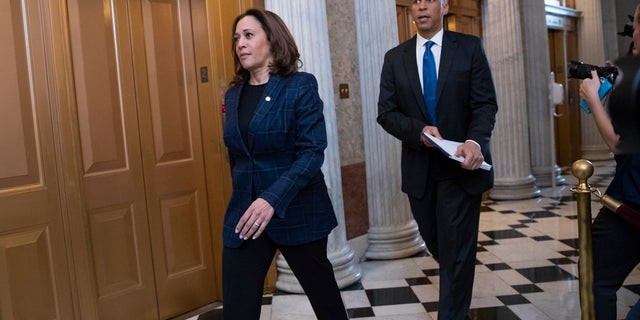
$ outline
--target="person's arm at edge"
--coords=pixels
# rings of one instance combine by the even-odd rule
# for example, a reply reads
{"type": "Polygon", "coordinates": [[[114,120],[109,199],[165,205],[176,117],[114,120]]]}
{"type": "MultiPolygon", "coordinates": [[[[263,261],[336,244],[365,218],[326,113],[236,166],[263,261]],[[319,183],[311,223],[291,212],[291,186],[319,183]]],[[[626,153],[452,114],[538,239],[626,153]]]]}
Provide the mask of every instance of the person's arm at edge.
{"type": "Polygon", "coordinates": [[[582,80],[580,87],[580,97],[586,101],[591,110],[594,121],[602,138],[612,152],[616,153],[618,152],[617,147],[620,137],[615,131],[610,117],[599,98],[598,92],[600,85],[600,81],[596,71],[592,69],[592,78],[582,80]]]}

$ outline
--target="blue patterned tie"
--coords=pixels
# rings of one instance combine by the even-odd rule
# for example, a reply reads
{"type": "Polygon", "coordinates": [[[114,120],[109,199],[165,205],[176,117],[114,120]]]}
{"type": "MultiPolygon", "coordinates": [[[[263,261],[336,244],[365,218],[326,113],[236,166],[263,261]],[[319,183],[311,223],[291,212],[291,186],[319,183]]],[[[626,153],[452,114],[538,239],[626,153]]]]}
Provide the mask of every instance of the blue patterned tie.
{"type": "Polygon", "coordinates": [[[427,112],[433,126],[436,126],[436,99],[437,77],[434,57],[430,49],[435,43],[432,40],[425,43],[425,52],[423,58],[423,94],[425,103],[427,107],[427,112]]]}

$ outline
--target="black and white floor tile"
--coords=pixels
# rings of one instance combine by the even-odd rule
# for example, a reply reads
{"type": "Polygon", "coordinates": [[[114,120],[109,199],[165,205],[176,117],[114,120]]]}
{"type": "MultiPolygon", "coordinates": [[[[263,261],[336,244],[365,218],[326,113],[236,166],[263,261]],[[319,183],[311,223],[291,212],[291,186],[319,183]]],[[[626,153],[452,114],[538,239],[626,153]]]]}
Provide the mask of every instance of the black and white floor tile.
{"type": "MultiPolygon", "coordinates": [[[[578,229],[576,201],[570,189],[578,183],[570,173],[565,173],[566,185],[542,189],[542,195],[534,199],[484,202],[481,214],[476,273],[470,313],[470,319],[489,320],[535,319],[539,320],[580,319],[578,268],[578,229]]],[[[363,276],[359,282],[341,291],[351,319],[423,320],[437,319],[439,278],[438,265],[432,257],[425,253],[413,257],[387,261],[365,261],[360,264],[363,276]]],[[[276,292],[264,297],[261,320],[311,320],[315,318],[306,296],[276,292]]],[[[618,293],[618,318],[623,319],[631,306],[637,301],[640,293],[640,270],[636,269],[627,279],[624,286],[618,293]]],[[[612,177],[614,169],[612,162],[596,166],[594,174],[588,181],[591,186],[604,190],[612,177]]],[[[216,309],[189,320],[212,320],[221,319],[221,310],[216,309]]],[[[592,214],[595,215],[601,206],[598,200],[592,195],[592,214]]]]}

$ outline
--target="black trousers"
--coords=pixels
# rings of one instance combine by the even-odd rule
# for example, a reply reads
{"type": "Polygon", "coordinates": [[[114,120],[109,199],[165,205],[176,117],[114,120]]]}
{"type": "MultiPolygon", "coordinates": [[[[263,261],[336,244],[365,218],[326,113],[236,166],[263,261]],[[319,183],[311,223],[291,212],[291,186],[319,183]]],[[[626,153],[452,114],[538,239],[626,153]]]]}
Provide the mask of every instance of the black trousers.
{"type": "MultiPolygon", "coordinates": [[[[640,230],[603,206],[592,224],[592,236],[594,289],[595,319],[601,320],[616,319],[617,315],[616,303],[617,299],[617,293],[630,273],[640,262],[640,230]]],[[[633,307],[635,317],[629,315],[628,319],[637,319],[638,307],[633,307]]]]}
{"type": "Polygon", "coordinates": [[[440,284],[438,310],[438,320],[467,319],[471,300],[474,278],[477,247],[477,237],[479,226],[479,213],[482,195],[470,195],[453,180],[447,179],[435,182],[430,182],[424,197],[420,198],[409,196],[409,201],[414,218],[418,225],[420,233],[430,252],[439,263],[440,271],[440,284]]]}
{"type": "Polygon", "coordinates": [[[333,272],[333,268],[327,257],[327,238],[305,244],[294,246],[287,246],[277,245],[263,233],[258,239],[245,241],[243,245],[238,248],[223,247],[223,320],[258,320],[260,316],[264,280],[277,249],[279,249],[307,295],[318,320],[336,320],[349,319],[333,272]]]}

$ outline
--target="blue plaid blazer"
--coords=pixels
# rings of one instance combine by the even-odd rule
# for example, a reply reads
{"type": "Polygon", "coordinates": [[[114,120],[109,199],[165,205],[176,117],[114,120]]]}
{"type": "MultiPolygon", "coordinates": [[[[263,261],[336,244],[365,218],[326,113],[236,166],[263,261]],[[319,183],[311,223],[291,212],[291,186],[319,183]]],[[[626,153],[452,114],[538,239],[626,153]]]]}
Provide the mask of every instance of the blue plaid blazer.
{"type": "Polygon", "coordinates": [[[271,76],[249,125],[248,146],[243,142],[238,125],[238,105],[243,86],[232,87],[225,94],[226,113],[223,137],[228,150],[231,169],[233,191],[225,214],[223,232],[223,244],[229,247],[239,247],[243,241],[235,232],[235,226],[253,200],[252,194],[265,200],[276,210],[262,236],[268,236],[278,244],[287,245],[303,244],[325,237],[338,225],[321,169],[324,159],[324,150],[327,145],[326,131],[323,113],[323,103],[319,96],[317,81],[311,73],[298,72],[288,77],[271,76]]]}

